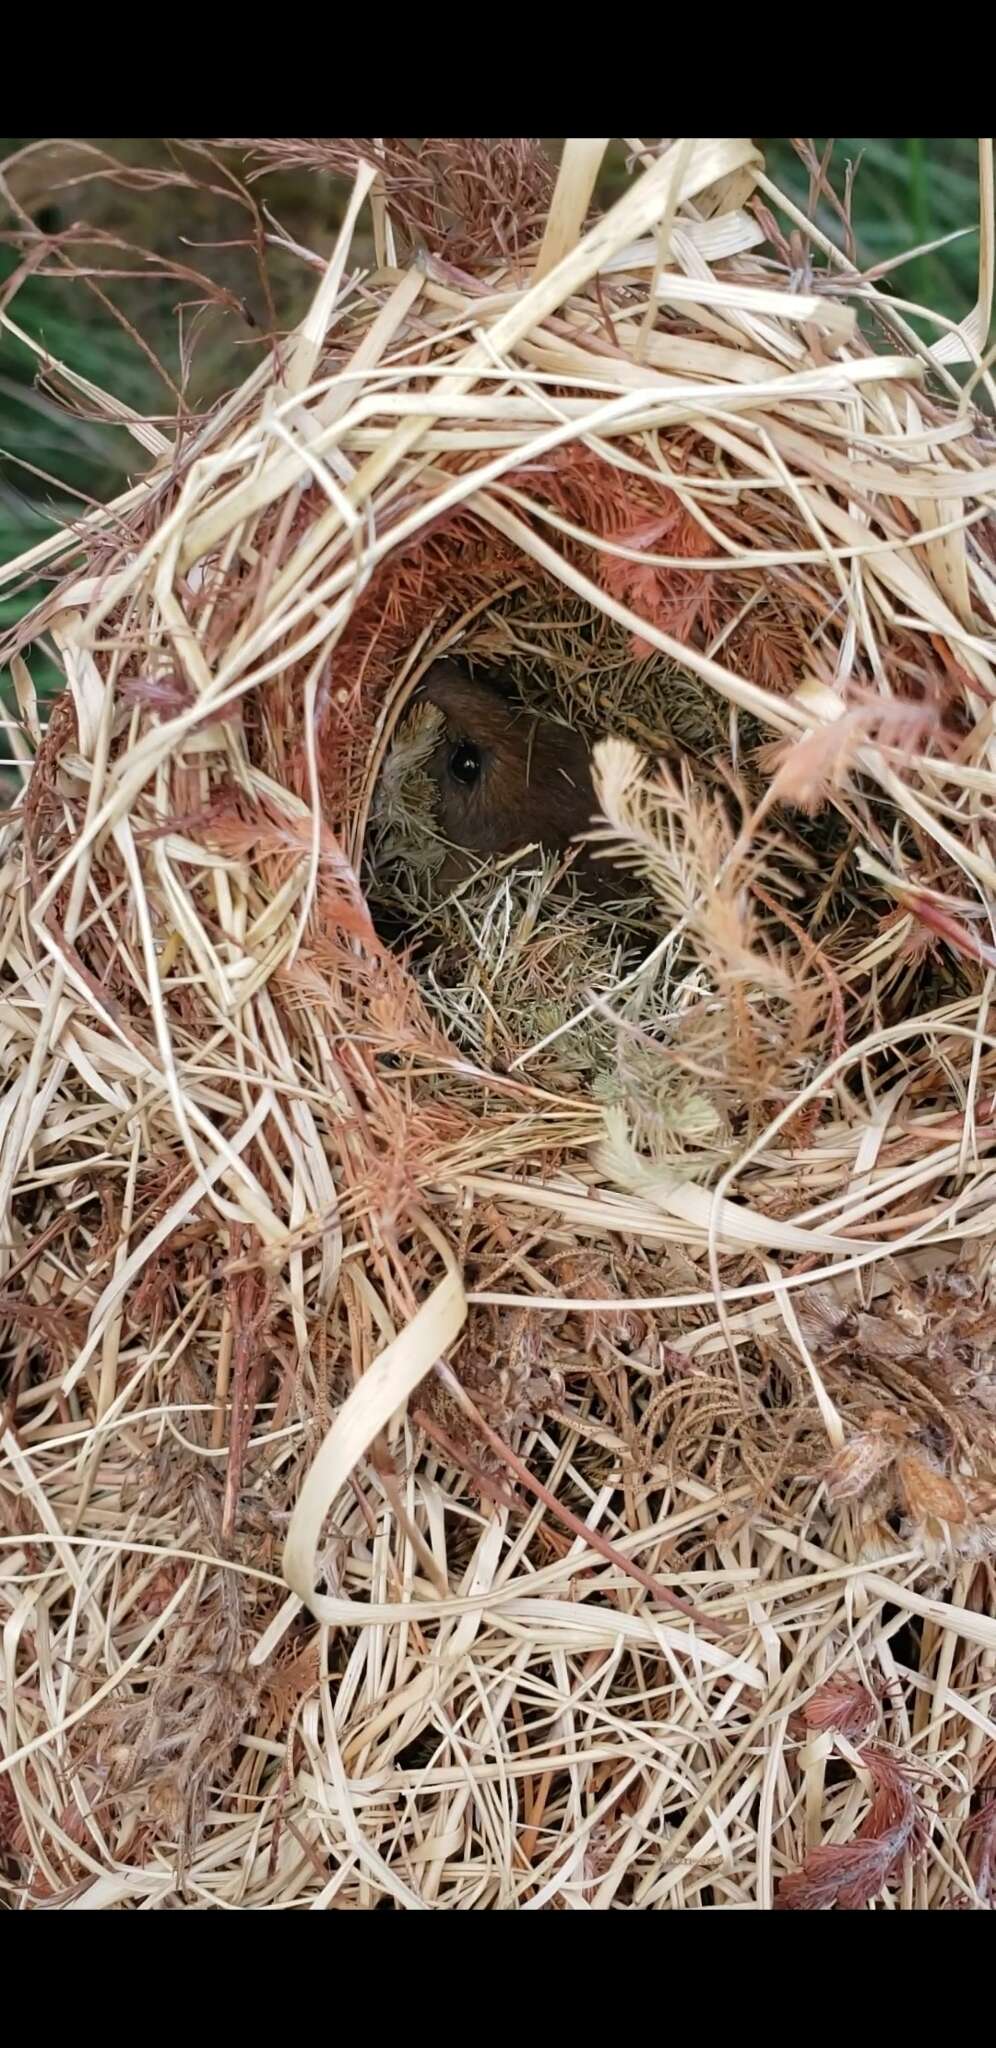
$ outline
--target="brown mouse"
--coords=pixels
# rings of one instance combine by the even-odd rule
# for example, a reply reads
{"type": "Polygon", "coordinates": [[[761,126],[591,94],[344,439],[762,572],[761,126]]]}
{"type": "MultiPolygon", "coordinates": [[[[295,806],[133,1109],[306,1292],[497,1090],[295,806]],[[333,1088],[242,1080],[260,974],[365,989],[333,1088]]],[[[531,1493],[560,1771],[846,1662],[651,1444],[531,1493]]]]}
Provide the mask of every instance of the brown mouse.
{"type": "MultiPolygon", "coordinates": [[[[446,728],[426,767],[438,790],[437,822],[441,835],[454,847],[476,856],[506,855],[534,843],[558,852],[589,828],[599,811],[591,779],[591,753],[585,740],[576,731],[528,711],[495,681],[472,680],[453,663],[441,661],[428,672],[419,694],[443,713],[446,728]]],[[[447,887],[473,864],[456,856],[448,859],[441,878],[447,887]]],[[[589,883],[594,879],[590,855],[582,851],[576,864],[589,883]]]]}

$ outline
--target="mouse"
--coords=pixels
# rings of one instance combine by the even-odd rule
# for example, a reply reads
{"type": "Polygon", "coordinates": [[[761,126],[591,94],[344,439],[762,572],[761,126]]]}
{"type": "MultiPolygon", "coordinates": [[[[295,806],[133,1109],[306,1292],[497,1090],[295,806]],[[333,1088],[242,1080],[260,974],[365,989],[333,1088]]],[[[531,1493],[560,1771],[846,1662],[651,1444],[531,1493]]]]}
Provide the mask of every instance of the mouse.
{"type": "MultiPolygon", "coordinates": [[[[591,749],[586,739],[572,728],[528,710],[499,676],[471,677],[454,662],[440,660],[425,675],[417,696],[443,713],[443,733],[426,765],[437,792],[436,823],[451,850],[437,880],[448,887],[472,870],[475,858],[509,855],[536,842],[548,851],[562,851],[599,816],[592,780],[591,749]]],[[[609,879],[603,862],[595,866],[589,849],[581,847],[573,867],[583,885],[602,894],[609,879]]],[[[611,877],[619,894],[619,870],[611,877]]]]}

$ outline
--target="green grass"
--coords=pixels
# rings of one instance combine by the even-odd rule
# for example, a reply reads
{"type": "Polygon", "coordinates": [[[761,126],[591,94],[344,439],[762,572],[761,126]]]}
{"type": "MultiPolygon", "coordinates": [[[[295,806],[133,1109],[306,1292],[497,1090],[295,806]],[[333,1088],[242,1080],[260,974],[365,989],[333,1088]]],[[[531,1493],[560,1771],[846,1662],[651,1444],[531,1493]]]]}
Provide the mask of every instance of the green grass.
{"type": "MultiPolygon", "coordinates": [[[[970,311],[977,293],[978,246],[978,145],[972,138],[841,138],[835,143],[829,175],[836,191],[843,191],[847,162],[859,164],[854,191],[854,222],[860,263],[874,264],[966,227],[972,231],[947,247],[898,270],[894,282],[900,295],[918,300],[953,319],[961,319],[970,311]]],[[[808,176],[788,142],[778,139],[763,142],[771,174],[799,204],[807,205],[808,176]]],[[[839,242],[840,230],[828,208],[819,207],[819,224],[839,242]]]]}
{"type": "MultiPolygon", "coordinates": [[[[37,357],[24,345],[4,331],[0,333],[0,561],[9,562],[86,509],[87,499],[105,502],[125,487],[129,468],[141,468],[141,453],[123,430],[77,418],[36,382],[37,357]]],[[[142,409],[150,403],[149,379],[135,375],[134,352],[113,330],[109,334],[54,307],[41,286],[27,285],[17,299],[13,317],[58,359],[142,409]]],[[[13,624],[43,595],[43,584],[0,590],[0,634],[13,624]]],[[[54,666],[42,657],[35,681],[46,691],[55,679],[54,666]]],[[[0,250],[0,284],[13,268],[8,250],[0,250]]]]}
{"type": "MultiPolygon", "coordinates": [[[[75,418],[35,382],[37,361],[32,352],[5,331],[0,334],[0,560],[6,564],[85,509],[87,498],[105,502],[123,488],[134,444],[120,431],[75,418]]],[[[95,328],[89,331],[64,315],[60,322],[39,291],[27,287],[16,303],[15,318],[61,360],[65,359],[83,374],[115,391],[134,379],[130,350],[127,356],[95,328]]],[[[40,599],[45,585],[36,583],[0,590],[0,633],[4,632],[40,599]]],[[[58,680],[55,666],[40,649],[32,660],[37,687],[46,695],[58,680]]],[[[0,281],[11,269],[8,252],[0,250],[0,281]]],[[[149,392],[138,389],[133,402],[147,402],[149,392]]],[[[7,752],[0,735],[0,754],[7,752]]]]}

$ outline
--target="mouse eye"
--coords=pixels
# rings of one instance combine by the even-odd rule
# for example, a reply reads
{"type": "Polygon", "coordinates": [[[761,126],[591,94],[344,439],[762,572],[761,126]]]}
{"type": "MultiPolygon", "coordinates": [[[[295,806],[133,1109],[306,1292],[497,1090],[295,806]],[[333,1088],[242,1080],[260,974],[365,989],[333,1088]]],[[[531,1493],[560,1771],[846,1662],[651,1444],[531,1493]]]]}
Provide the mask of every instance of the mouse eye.
{"type": "Polygon", "coordinates": [[[479,779],[482,767],[482,758],[479,750],[472,742],[461,740],[454,746],[449,758],[449,770],[455,780],[467,787],[472,787],[479,779]]]}

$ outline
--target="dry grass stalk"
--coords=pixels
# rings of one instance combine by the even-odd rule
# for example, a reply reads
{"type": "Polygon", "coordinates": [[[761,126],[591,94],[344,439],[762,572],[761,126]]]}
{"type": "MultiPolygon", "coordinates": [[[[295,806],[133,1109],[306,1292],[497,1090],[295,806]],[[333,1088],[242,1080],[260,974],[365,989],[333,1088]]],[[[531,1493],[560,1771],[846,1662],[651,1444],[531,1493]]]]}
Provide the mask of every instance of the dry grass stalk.
{"type": "MultiPolygon", "coordinates": [[[[4,1615],[0,1881],[10,1904],[651,1908],[992,1905],[996,1395],[992,1341],[996,1039],[992,1031],[996,439],[979,323],[927,342],[801,222],[827,267],[796,278],[760,226],[782,202],[747,139],[638,144],[632,185],[604,218],[587,212],[600,144],[571,144],[559,182],[533,144],[277,142],[259,156],[353,175],[353,201],[305,322],[183,441],[149,442],[157,467],[113,508],[0,571],[4,583],[44,567],[59,580],[10,644],[25,787],[0,830],[2,941],[0,1604],[4,1615]],[[364,890],[383,817],[374,791],[424,666],[445,646],[510,668],[525,695],[614,735],[598,756],[605,833],[641,873],[652,951],[549,900],[548,878],[491,880],[440,920],[416,875],[405,914],[430,919],[432,972],[379,935],[364,890]],[[68,685],[43,731],[25,651],[47,633],[68,685]],[[369,198],[380,268],[351,273],[351,235],[369,198]],[[975,393],[958,402],[957,348],[975,393]]],[[[980,294],[992,273],[992,205],[985,201],[980,294]]],[[[120,420],[121,403],[87,386],[79,400],[120,420]]]]}

